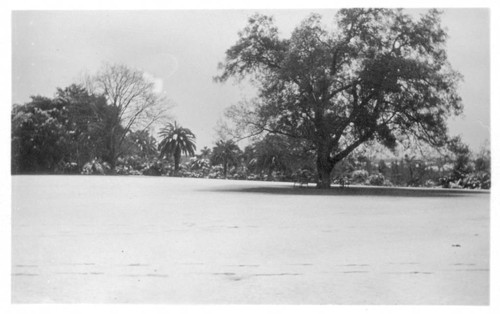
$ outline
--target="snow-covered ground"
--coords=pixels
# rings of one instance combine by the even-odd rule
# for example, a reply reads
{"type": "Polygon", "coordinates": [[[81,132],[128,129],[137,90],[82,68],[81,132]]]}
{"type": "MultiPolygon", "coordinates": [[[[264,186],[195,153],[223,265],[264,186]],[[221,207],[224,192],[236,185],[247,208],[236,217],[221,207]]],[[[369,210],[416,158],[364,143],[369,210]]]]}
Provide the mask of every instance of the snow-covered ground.
{"type": "Polygon", "coordinates": [[[13,176],[12,184],[12,301],[16,303],[92,303],[323,304],[488,304],[489,278],[489,194],[452,191],[367,188],[332,189],[326,192],[303,188],[293,188],[292,184],[154,177],[21,176],[13,176]]]}

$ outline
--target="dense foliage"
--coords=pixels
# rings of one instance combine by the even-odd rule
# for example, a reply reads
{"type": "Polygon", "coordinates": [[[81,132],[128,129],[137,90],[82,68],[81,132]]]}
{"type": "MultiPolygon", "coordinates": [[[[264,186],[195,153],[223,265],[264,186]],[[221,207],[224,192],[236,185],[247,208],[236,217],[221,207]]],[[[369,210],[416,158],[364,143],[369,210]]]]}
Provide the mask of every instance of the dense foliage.
{"type": "Polygon", "coordinates": [[[51,99],[38,96],[32,97],[32,101],[24,105],[15,105],[12,111],[12,173],[70,173],[79,172],[85,163],[96,158],[105,160],[108,153],[106,142],[113,113],[113,108],[107,105],[103,97],[92,95],[80,86],[73,85],[63,90],[59,88],[55,98],[51,99]]]}

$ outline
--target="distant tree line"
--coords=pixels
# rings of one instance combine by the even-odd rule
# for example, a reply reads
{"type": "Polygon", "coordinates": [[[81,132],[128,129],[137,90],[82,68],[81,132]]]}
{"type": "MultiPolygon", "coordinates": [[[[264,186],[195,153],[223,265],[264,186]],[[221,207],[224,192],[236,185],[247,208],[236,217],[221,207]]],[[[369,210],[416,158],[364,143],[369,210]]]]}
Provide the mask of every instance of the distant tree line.
{"type": "MultiPolygon", "coordinates": [[[[337,164],[330,178],[333,184],[339,184],[342,180],[351,182],[351,184],[385,186],[428,187],[487,189],[491,188],[491,159],[489,147],[483,147],[479,153],[473,154],[467,145],[463,144],[459,137],[455,137],[450,141],[445,149],[430,156],[414,153],[405,153],[400,156],[383,157],[365,150],[356,151],[337,164]]],[[[267,135],[249,145],[242,150],[232,141],[220,141],[211,149],[205,147],[200,154],[190,158],[185,158],[179,173],[183,176],[203,178],[225,178],[251,180],[284,181],[292,182],[298,180],[299,176],[308,176],[311,182],[315,182],[316,174],[314,150],[308,148],[285,136],[277,135],[267,135]]]]}
{"type": "MultiPolygon", "coordinates": [[[[278,181],[295,181],[298,175],[307,175],[313,183],[317,175],[315,164],[315,150],[304,141],[277,134],[268,134],[255,140],[242,150],[233,140],[219,140],[212,148],[204,147],[196,155],[195,134],[175,122],[164,123],[159,133],[159,140],[146,129],[125,129],[118,120],[117,107],[109,103],[103,95],[93,94],[81,85],[72,85],[63,89],[58,89],[54,98],[35,96],[27,104],[14,106],[12,110],[12,174],[107,174],[130,175],[170,175],[203,178],[219,178],[278,181]]],[[[403,157],[381,158],[375,155],[356,151],[337,164],[331,175],[331,182],[338,183],[343,177],[355,184],[396,186],[433,186],[489,189],[491,184],[490,177],[491,158],[489,148],[485,147],[477,154],[473,154],[469,148],[458,136],[448,142],[446,151],[437,157],[425,158],[407,154],[403,157]]]]}
{"type": "Polygon", "coordinates": [[[448,143],[444,149],[438,153],[424,155],[420,153],[405,153],[398,157],[378,157],[372,154],[366,154],[362,152],[356,152],[344,160],[334,171],[333,177],[347,176],[352,183],[359,184],[394,186],[427,187],[485,189],[491,188],[491,155],[488,147],[482,147],[479,153],[473,154],[469,147],[463,143],[460,137],[454,137],[448,143]]]}

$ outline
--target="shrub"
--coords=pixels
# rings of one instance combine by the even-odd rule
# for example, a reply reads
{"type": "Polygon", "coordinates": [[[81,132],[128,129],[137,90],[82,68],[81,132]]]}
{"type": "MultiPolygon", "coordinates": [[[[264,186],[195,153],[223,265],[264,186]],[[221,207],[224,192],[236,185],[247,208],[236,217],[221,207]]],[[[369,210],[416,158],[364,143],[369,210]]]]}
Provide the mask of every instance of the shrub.
{"type": "Polygon", "coordinates": [[[292,174],[292,180],[295,182],[304,182],[302,183],[309,182],[307,183],[315,181],[314,180],[314,173],[307,169],[299,169],[292,174]]]}
{"type": "Polygon", "coordinates": [[[430,179],[428,179],[424,184],[425,187],[436,187],[438,185],[434,180],[430,179]]]}
{"type": "Polygon", "coordinates": [[[369,185],[380,186],[386,185],[385,184],[385,178],[382,174],[378,173],[380,174],[374,174],[369,176],[367,180],[369,185]]]}
{"type": "Polygon", "coordinates": [[[365,184],[368,179],[369,175],[367,171],[365,170],[354,170],[351,175],[351,179],[352,183],[357,184],[365,184]]]}
{"type": "Polygon", "coordinates": [[[443,176],[438,179],[439,183],[439,187],[440,186],[443,188],[450,188],[450,183],[453,181],[451,177],[449,176],[443,176]]]}
{"type": "Polygon", "coordinates": [[[163,160],[159,160],[156,158],[147,158],[133,155],[131,156],[127,156],[122,158],[118,158],[117,163],[115,167],[115,173],[121,175],[142,175],[159,176],[166,172],[168,168],[168,162],[163,160]]]}
{"type": "Polygon", "coordinates": [[[82,170],[82,174],[88,175],[97,174],[103,175],[110,172],[110,167],[108,163],[100,161],[102,160],[95,158],[93,160],[89,162],[84,165],[82,170]]]}
{"type": "Polygon", "coordinates": [[[454,180],[450,177],[443,177],[439,179],[440,185],[444,188],[455,188],[478,189],[491,189],[491,178],[489,173],[480,171],[480,172],[471,173],[466,175],[462,178],[458,180],[454,180]]]}
{"type": "Polygon", "coordinates": [[[186,165],[187,171],[188,169],[189,175],[187,176],[200,178],[203,177],[208,177],[211,167],[210,162],[207,158],[193,157],[192,157],[186,165]]]}
{"type": "Polygon", "coordinates": [[[161,169],[161,165],[159,165],[156,163],[153,164],[145,169],[142,173],[143,175],[152,176],[161,176],[162,174],[161,169]]]}
{"type": "Polygon", "coordinates": [[[248,176],[248,170],[245,168],[241,168],[236,171],[236,172],[232,177],[233,179],[240,180],[246,180],[248,176]]]}
{"type": "Polygon", "coordinates": [[[491,181],[489,173],[485,172],[478,172],[476,173],[472,173],[467,175],[460,181],[460,185],[468,189],[490,189],[491,185],[491,181]]]}
{"type": "Polygon", "coordinates": [[[211,168],[208,177],[212,179],[217,179],[224,178],[223,170],[223,166],[221,165],[216,165],[211,168]]]}
{"type": "Polygon", "coordinates": [[[63,173],[66,174],[76,174],[80,173],[78,165],[76,162],[62,162],[58,164],[57,172],[63,173]]]}

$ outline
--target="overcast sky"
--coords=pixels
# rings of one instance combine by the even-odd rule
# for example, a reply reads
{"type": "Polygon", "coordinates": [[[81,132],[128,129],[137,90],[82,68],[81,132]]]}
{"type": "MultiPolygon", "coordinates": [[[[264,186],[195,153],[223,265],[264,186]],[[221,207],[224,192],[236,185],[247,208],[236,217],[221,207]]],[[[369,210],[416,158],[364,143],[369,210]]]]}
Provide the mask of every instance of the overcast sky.
{"type": "MultiPolygon", "coordinates": [[[[53,96],[57,87],[65,87],[77,81],[82,72],[96,72],[105,62],[120,63],[145,71],[155,80],[157,88],[163,92],[176,104],[171,112],[180,124],[193,130],[197,137],[198,148],[213,146],[216,136],[214,128],[226,107],[237,102],[243,97],[252,97],[250,90],[231,81],[224,84],[214,83],[212,79],[217,73],[217,64],[224,60],[225,51],[237,40],[237,32],[245,26],[248,16],[257,11],[233,10],[177,11],[17,11],[12,14],[12,103],[23,103],[29,101],[31,95],[53,96]]],[[[451,134],[461,134],[469,145],[476,150],[490,137],[490,87],[489,11],[485,9],[446,9],[442,21],[449,34],[448,49],[449,59],[454,68],[465,76],[460,88],[465,107],[464,116],[450,120],[451,134]]],[[[282,35],[287,37],[297,24],[312,12],[321,13],[327,25],[332,23],[334,10],[258,10],[260,12],[273,15],[282,35]]]]}

